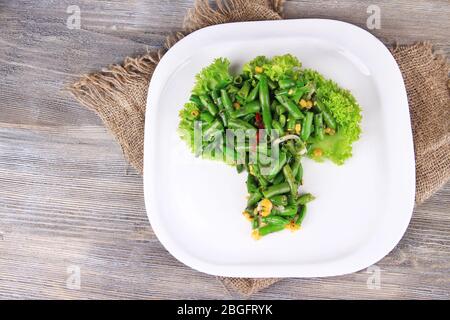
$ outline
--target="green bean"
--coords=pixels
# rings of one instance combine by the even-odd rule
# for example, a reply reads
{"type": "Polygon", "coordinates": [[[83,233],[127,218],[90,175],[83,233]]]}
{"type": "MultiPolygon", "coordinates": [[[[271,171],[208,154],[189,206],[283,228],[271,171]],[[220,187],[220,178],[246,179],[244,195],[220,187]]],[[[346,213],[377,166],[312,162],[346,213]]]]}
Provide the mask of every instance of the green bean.
{"type": "Polygon", "coordinates": [[[198,96],[194,95],[191,95],[189,99],[190,101],[191,102],[192,102],[199,106],[202,106],[202,104],[198,96]]]}
{"type": "Polygon", "coordinates": [[[260,199],[261,201],[262,195],[259,191],[254,192],[256,193],[251,193],[249,198],[248,199],[247,203],[247,207],[251,207],[255,205],[260,199]]]}
{"type": "Polygon", "coordinates": [[[316,101],[316,109],[323,113],[323,119],[327,126],[333,129],[336,129],[337,125],[335,120],[326,106],[322,105],[319,101],[316,101]]]}
{"type": "Polygon", "coordinates": [[[242,83],[243,80],[241,76],[237,76],[233,79],[233,83],[238,85],[242,83]]]}
{"type": "Polygon", "coordinates": [[[255,116],[255,114],[249,114],[243,117],[242,118],[243,121],[247,122],[251,122],[255,116]]]}
{"type": "Polygon", "coordinates": [[[284,225],[276,224],[268,224],[264,226],[259,228],[258,231],[260,236],[264,236],[271,233],[280,231],[284,229],[285,227],[284,225]]]}
{"type": "Polygon", "coordinates": [[[299,211],[298,217],[297,218],[295,222],[296,225],[301,225],[302,222],[306,214],[307,210],[307,209],[306,205],[302,205],[299,211]]]}
{"type": "Polygon", "coordinates": [[[282,127],[283,128],[284,128],[286,124],[286,120],[287,120],[285,115],[284,114],[280,114],[279,117],[278,122],[279,120],[279,122],[282,127]]]}
{"type": "Polygon", "coordinates": [[[302,195],[297,199],[296,203],[299,205],[304,205],[309,202],[314,200],[315,198],[312,194],[308,193],[302,195]]]}
{"type": "Polygon", "coordinates": [[[283,172],[284,176],[290,187],[291,192],[291,196],[294,198],[297,196],[298,188],[296,181],[291,168],[289,164],[286,164],[283,168],[283,172]]]}
{"type": "Polygon", "coordinates": [[[290,91],[290,89],[280,89],[278,90],[277,90],[274,92],[276,96],[288,96],[290,91]]]}
{"type": "Polygon", "coordinates": [[[264,223],[270,224],[274,224],[286,226],[290,221],[280,216],[275,216],[269,215],[269,216],[261,218],[261,221],[264,223]]]}
{"type": "Polygon", "coordinates": [[[227,163],[232,165],[236,164],[236,156],[237,154],[234,148],[230,148],[226,146],[222,148],[223,154],[223,160],[227,163]],[[233,161],[228,161],[231,160],[233,161]]]}
{"type": "Polygon", "coordinates": [[[232,118],[228,120],[228,125],[230,128],[238,130],[239,129],[245,130],[252,129],[257,129],[249,123],[239,119],[236,119],[232,118]]]}
{"type": "Polygon", "coordinates": [[[263,166],[267,166],[271,164],[272,158],[262,153],[258,153],[258,163],[262,165],[263,166]]]}
{"type": "Polygon", "coordinates": [[[295,174],[296,180],[301,186],[304,183],[302,182],[303,176],[303,168],[300,162],[298,169],[296,176],[295,174]]]}
{"type": "Polygon", "coordinates": [[[239,91],[238,90],[237,95],[245,99],[246,99],[249,93],[251,85],[250,85],[249,81],[245,81],[243,85],[239,91]]]}
{"type": "Polygon", "coordinates": [[[290,115],[291,115],[296,119],[300,119],[304,118],[304,115],[303,114],[294,102],[288,98],[281,96],[276,96],[276,99],[286,108],[290,115]]]}
{"type": "Polygon", "coordinates": [[[217,90],[213,90],[211,93],[211,98],[212,96],[213,101],[219,108],[220,110],[221,106],[221,103],[219,94],[217,90]]]}
{"type": "Polygon", "coordinates": [[[228,118],[227,114],[223,111],[220,111],[219,114],[220,119],[221,119],[224,126],[224,127],[228,127],[228,118]]]}
{"type": "Polygon", "coordinates": [[[323,140],[324,136],[323,127],[323,117],[321,112],[320,114],[316,114],[314,117],[315,135],[319,140],[323,140]]]}
{"type": "Polygon", "coordinates": [[[283,135],[284,131],[283,128],[280,123],[276,120],[272,120],[272,127],[277,131],[279,136],[283,135]]]}
{"type": "Polygon", "coordinates": [[[298,88],[292,96],[291,98],[294,102],[298,104],[298,103],[303,96],[307,91],[307,89],[305,88],[298,88]]]}
{"type": "Polygon", "coordinates": [[[202,95],[199,97],[201,102],[207,109],[211,114],[211,115],[215,116],[218,112],[217,106],[213,103],[209,97],[204,95],[202,95]]]}
{"type": "Polygon", "coordinates": [[[285,164],[286,164],[287,160],[287,156],[285,152],[281,151],[280,150],[278,159],[276,159],[275,165],[271,168],[270,172],[268,175],[269,179],[273,179],[282,169],[285,164]]]}
{"type": "Polygon", "coordinates": [[[261,75],[259,85],[259,94],[260,102],[262,110],[262,116],[265,129],[269,131],[272,129],[272,117],[270,107],[270,100],[268,87],[267,78],[263,75],[261,75]]]}
{"type": "Polygon", "coordinates": [[[296,119],[291,115],[289,115],[288,118],[286,128],[286,130],[290,132],[294,131],[296,123],[296,119]]]}
{"type": "Polygon", "coordinates": [[[290,187],[288,183],[286,182],[281,183],[276,185],[273,185],[269,187],[265,190],[263,192],[264,197],[266,198],[270,198],[276,195],[287,193],[290,191],[290,187]]]}
{"type": "Polygon", "coordinates": [[[246,184],[247,188],[247,192],[250,194],[255,192],[258,190],[257,181],[255,177],[253,175],[249,174],[248,173],[246,184]]]}
{"type": "Polygon", "coordinates": [[[277,84],[273,81],[269,79],[267,79],[267,82],[270,89],[273,90],[277,88],[277,84]]]}
{"type": "Polygon", "coordinates": [[[219,119],[215,119],[210,126],[208,126],[204,132],[204,136],[208,139],[208,137],[212,135],[216,132],[221,130],[223,127],[222,123],[219,119]]]}
{"type": "Polygon", "coordinates": [[[236,168],[238,174],[242,173],[245,169],[245,166],[242,164],[238,164],[237,163],[236,168]]]}
{"type": "Polygon", "coordinates": [[[294,81],[290,79],[282,79],[278,81],[279,85],[280,88],[283,89],[290,88],[296,85],[295,81],[294,81]]]}
{"type": "MultiPolygon", "coordinates": [[[[270,111],[271,109],[272,114],[276,112],[276,108],[278,104],[279,106],[279,103],[275,100],[273,100],[270,106],[270,111]]],[[[276,114],[275,115],[276,117],[276,114]]]]}
{"type": "Polygon", "coordinates": [[[213,122],[214,121],[214,117],[207,111],[205,111],[200,114],[200,119],[205,122],[209,124],[213,122]]]}
{"type": "Polygon", "coordinates": [[[247,97],[247,102],[250,102],[255,100],[258,95],[259,89],[259,83],[257,83],[255,87],[251,90],[247,97]]]}
{"type": "Polygon", "coordinates": [[[283,176],[282,172],[280,172],[273,178],[272,183],[274,184],[278,184],[284,181],[284,174],[283,176]]]}
{"type": "Polygon", "coordinates": [[[275,110],[278,115],[281,115],[285,113],[286,112],[286,108],[281,104],[279,102],[276,106],[275,110]]]}
{"type": "MultiPolygon", "coordinates": [[[[296,178],[301,165],[301,160],[300,156],[296,156],[294,162],[292,166],[292,172],[294,177],[296,178]]],[[[296,180],[298,183],[297,179],[296,180]]]]}
{"type": "Polygon", "coordinates": [[[243,117],[249,114],[253,114],[260,111],[260,103],[257,101],[253,101],[249,103],[248,103],[240,108],[241,109],[236,110],[231,113],[231,116],[235,118],[243,117]]]}
{"type": "Polygon", "coordinates": [[[292,141],[289,141],[284,144],[284,148],[293,156],[296,157],[298,153],[294,146],[292,141]]]}
{"type": "Polygon", "coordinates": [[[230,85],[228,86],[226,91],[230,94],[236,94],[239,90],[239,88],[233,85],[230,85]]]}
{"type": "Polygon", "coordinates": [[[257,229],[259,226],[259,220],[256,216],[252,221],[252,229],[257,229]]]}
{"type": "Polygon", "coordinates": [[[288,203],[288,197],[285,195],[277,195],[270,198],[269,199],[274,205],[279,206],[286,206],[288,203]]]}
{"type": "Polygon", "coordinates": [[[284,207],[280,209],[274,208],[272,209],[272,213],[273,215],[286,216],[295,216],[297,212],[298,208],[297,205],[294,204],[294,205],[284,207]]]}
{"type": "Polygon", "coordinates": [[[259,167],[257,164],[252,164],[254,174],[257,179],[259,183],[262,187],[266,187],[268,185],[268,181],[261,175],[259,167]]]}
{"type": "Polygon", "coordinates": [[[223,105],[227,111],[232,112],[233,110],[232,102],[226,90],[225,89],[221,89],[221,100],[223,105]]]}
{"type": "Polygon", "coordinates": [[[333,128],[331,129],[336,129],[336,126],[337,128],[336,122],[331,114],[327,112],[323,112],[323,116],[324,120],[328,127],[333,128]]]}
{"type": "Polygon", "coordinates": [[[303,122],[301,132],[301,137],[303,141],[306,141],[309,137],[311,133],[311,129],[314,115],[314,113],[310,112],[306,112],[306,116],[303,120],[303,122]]]}

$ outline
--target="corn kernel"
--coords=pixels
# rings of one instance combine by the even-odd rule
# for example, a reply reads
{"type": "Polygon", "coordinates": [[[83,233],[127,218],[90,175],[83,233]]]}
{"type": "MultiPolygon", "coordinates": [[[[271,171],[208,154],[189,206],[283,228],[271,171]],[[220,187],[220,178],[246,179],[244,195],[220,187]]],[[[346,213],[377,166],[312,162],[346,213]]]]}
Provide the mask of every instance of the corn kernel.
{"type": "Polygon", "coordinates": [[[295,132],[298,134],[300,134],[301,130],[301,124],[299,123],[298,122],[295,126],[295,132]]]}
{"type": "Polygon", "coordinates": [[[263,72],[264,71],[262,67],[258,66],[255,67],[255,72],[259,74],[263,72]]]}
{"type": "Polygon", "coordinates": [[[273,206],[272,202],[268,199],[266,198],[262,200],[261,200],[258,205],[258,210],[261,216],[265,217],[269,215],[271,212],[273,206]]]}
{"type": "Polygon", "coordinates": [[[307,106],[308,105],[306,100],[302,99],[301,99],[299,103],[302,108],[306,108],[307,106]]]}
{"type": "Polygon", "coordinates": [[[248,212],[244,211],[243,214],[246,219],[251,222],[252,220],[253,222],[253,218],[248,212]]]}
{"type": "Polygon", "coordinates": [[[254,230],[253,230],[251,235],[254,240],[259,240],[261,237],[258,230],[256,229],[254,230]]]}
{"type": "Polygon", "coordinates": [[[327,127],[324,131],[326,134],[333,135],[335,134],[335,130],[331,128],[327,127]]]}
{"type": "Polygon", "coordinates": [[[308,109],[313,107],[313,103],[310,99],[308,102],[307,100],[307,107],[308,109]]]}
{"type": "Polygon", "coordinates": [[[314,157],[321,157],[323,154],[323,150],[319,148],[317,148],[313,150],[313,153],[314,157]]]}
{"type": "Polygon", "coordinates": [[[241,105],[237,102],[235,102],[234,104],[233,102],[233,106],[236,110],[240,109],[241,105]]]}
{"type": "Polygon", "coordinates": [[[288,223],[285,228],[293,232],[300,229],[300,225],[298,225],[293,221],[292,221],[288,223]]]}

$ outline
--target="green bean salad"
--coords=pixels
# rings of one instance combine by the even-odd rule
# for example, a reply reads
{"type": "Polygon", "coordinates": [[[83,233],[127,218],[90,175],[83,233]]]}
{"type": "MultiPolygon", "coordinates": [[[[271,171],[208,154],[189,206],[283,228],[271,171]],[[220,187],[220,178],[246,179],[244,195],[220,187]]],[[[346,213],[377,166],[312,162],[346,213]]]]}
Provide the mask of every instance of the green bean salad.
{"type": "Polygon", "coordinates": [[[303,69],[299,60],[291,54],[272,57],[259,56],[244,65],[240,74],[234,76],[230,71],[230,61],[225,58],[218,58],[196,75],[196,82],[189,99],[180,112],[179,134],[195,155],[207,159],[219,160],[236,167],[238,173],[247,172],[248,199],[243,214],[251,222],[252,236],[256,239],[286,229],[299,230],[307,210],[307,204],[315,198],[312,194],[302,192],[303,176],[302,160],[306,157],[320,162],[327,159],[341,166],[352,154],[352,145],[360,136],[361,109],[352,94],[313,70],[303,69]]]}

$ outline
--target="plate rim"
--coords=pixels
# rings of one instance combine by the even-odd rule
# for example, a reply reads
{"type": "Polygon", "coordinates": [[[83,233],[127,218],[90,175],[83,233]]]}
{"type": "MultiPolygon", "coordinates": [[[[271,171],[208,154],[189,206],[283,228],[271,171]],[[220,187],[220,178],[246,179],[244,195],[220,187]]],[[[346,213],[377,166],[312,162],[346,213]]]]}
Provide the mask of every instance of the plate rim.
{"type": "MultiPolygon", "coordinates": [[[[249,277],[255,278],[268,277],[320,277],[335,276],[352,273],[365,268],[377,262],[390,253],[397,245],[406,231],[412,216],[415,196],[415,163],[412,131],[406,90],[401,72],[394,58],[388,48],[377,38],[365,29],[343,21],[328,19],[289,19],[285,20],[238,22],[209,26],[191,33],[182,39],[166,52],[157,65],[151,78],[148,90],[144,139],[144,172],[143,176],[146,213],[156,236],[165,248],[177,259],[184,264],[196,270],[209,274],[220,276],[249,277]],[[235,25],[284,24],[309,23],[338,24],[356,32],[362,33],[376,45],[390,62],[395,65],[392,71],[396,73],[397,80],[401,80],[398,84],[397,92],[401,95],[400,99],[404,108],[403,113],[407,112],[408,120],[408,132],[404,132],[402,136],[407,139],[403,147],[409,151],[408,176],[407,191],[410,202],[404,204],[405,213],[401,220],[397,235],[386,248],[385,253],[374,256],[370,259],[366,258],[363,263],[354,263],[351,267],[339,265],[335,267],[335,272],[328,270],[334,264],[327,262],[328,268],[319,268],[300,273],[296,271],[300,264],[287,264],[283,267],[277,265],[275,272],[272,265],[260,265],[256,268],[250,265],[218,265],[193,256],[186,252],[182,247],[175,243],[165,231],[163,223],[159,219],[151,198],[156,198],[156,194],[149,170],[152,166],[154,154],[149,151],[154,144],[152,141],[157,137],[156,126],[151,123],[156,121],[156,112],[160,106],[152,102],[157,98],[151,93],[157,91],[162,73],[169,67],[173,71],[175,67],[167,66],[170,57],[176,54],[187,42],[191,41],[197,37],[204,36],[218,29],[225,29],[235,25]],[[149,105],[156,105],[156,107],[149,107],[149,105]],[[251,273],[245,270],[251,269],[251,273]]],[[[220,43],[220,40],[210,39],[208,45],[220,43]]]]}

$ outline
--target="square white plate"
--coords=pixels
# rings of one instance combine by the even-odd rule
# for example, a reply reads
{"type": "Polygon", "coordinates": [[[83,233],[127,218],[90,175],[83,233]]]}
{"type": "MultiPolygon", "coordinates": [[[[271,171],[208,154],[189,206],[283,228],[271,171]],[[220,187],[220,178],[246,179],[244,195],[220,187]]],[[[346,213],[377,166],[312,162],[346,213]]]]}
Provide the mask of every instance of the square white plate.
{"type": "Polygon", "coordinates": [[[412,214],[415,186],[415,169],[412,136],[407,98],[402,76],[394,59],[386,47],[370,33],[353,25],[333,20],[303,19],[225,24],[205,28],[191,34],[179,42],[167,52],[157,66],[150,83],[146,117],[144,168],[144,188],[147,213],[155,234],[170,253],[186,265],[206,273],[224,276],[251,277],[304,277],[340,275],[357,271],[377,262],[392,250],[404,234],[412,214]],[[251,238],[251,226],[241,215],[246,203],[246,174],[238,174],[234,168],[218,162],[194,158],[177,134],[178,112],[189,98],[195,75],[217,57],[226,57],[230,59],[233,71],[238,71],[244,63],[259,55],[273,56],[290,52],[301,60],[304,67],[315,69],[353,93],[363,109],[362,136],[354,145],[353,157],[340,167],[329,162],[318,163],[305,159],[303,192],[311,192],[318,198],[309,205],[307,215],[300,231],[293,233],[286,231],[268,236],[256,241],[251,238]]]}

